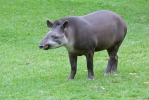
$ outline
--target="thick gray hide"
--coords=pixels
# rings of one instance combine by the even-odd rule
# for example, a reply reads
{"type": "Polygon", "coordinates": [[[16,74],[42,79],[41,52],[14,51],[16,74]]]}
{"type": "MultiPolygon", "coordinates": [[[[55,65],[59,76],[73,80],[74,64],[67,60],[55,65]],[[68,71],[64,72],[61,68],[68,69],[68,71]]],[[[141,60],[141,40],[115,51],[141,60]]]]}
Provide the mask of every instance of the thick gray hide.
{"type": "Polygon", "coordinates": [[[120,46],[126,34],[127,30],[126,24],[125,23],[123,19],[117,14],[113,12],[106,10],[102,10],[87,15],[81,16],[74,16],[63,18],[57,20],[53,23],[48,20],[47,21],[47,26],[51,28],[51,29],[43,39],[40,44],[39,47],[44,49],[45,50],[56,48],[62,46],[63,46],[67,49],[69,56],[71,67],[71,72],[69,78],[69,79],[73,79],[76,73],[77,67],[77,56],[84,55],[86,56],[88,73],[88,78],[92,79],[94,78],[93,65],[93,60],[94,52],[96,51],[107,50],[109,57],[109,58],[106,70],[105,69],[104,75],[114,72],[116,72],[117,69],[118,59],[117,53],[120,46]]]}

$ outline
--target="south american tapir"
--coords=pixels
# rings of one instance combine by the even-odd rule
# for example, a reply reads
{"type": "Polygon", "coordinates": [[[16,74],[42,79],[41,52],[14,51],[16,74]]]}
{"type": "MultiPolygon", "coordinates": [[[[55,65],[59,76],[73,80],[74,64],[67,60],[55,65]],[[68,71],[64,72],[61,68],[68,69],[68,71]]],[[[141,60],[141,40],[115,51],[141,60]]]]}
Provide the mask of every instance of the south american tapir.
{"type": "Polygon", "coordinates": [[[107,67],[103,74],[105,75],[111,73],[116,72],[117,70],[118,61],[118,57],[117,53],[119,49],[119,48],[123,41],[127,32],[127,27],[125,21],[121,18],[122,17],[114,12],[107,10],[101,10],[82,16],[70,16],[63,18],[57,20],[53,22],[47,20],[47,26],[51,29],[42,40],[38,47],[42,48],[44,50],[52,49],[57,48],[63,46],[67,49],[69,57],[71,68],[71,72],[69,78],[70,79],[74,79],[77,69],[77,57],[83,55],[87,56],[86,57],[87,66],[88,72],[88,78],[90,79],[94,79],[93,62],[93,60],[94,52],[98,51],[107,50],[107,52],[109,56],[107,67]]]}

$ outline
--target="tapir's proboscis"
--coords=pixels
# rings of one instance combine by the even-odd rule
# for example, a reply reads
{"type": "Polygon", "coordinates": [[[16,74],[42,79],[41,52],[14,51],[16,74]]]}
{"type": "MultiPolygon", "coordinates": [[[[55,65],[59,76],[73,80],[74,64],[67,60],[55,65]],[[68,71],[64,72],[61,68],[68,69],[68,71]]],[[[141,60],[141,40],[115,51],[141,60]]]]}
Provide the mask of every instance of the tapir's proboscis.
{"type": "Polygon", "coordinates": [[[111,11],[106,10],[102,10],[93,13],[82,16],[71,16],[63,18],[60,19],[55,21],[54,23],[48,20],[47,21],[47,26],[52,29],[48,32],[39,45],[39,47],[45,50],[57,48],[63,46],[67,49],[69,56],[70,63],[71,67],[71,72],[69,78],[70,79],[74,79],[77,69],[77,56],[85,55],[86,57],[88,73],[88,78],[93,80],[94,76],[93,65],[93,60],[94,52],[98,51],[107,50],[107,52],[109,56],[109,58],[106,70],[104,71],[104,75],[112,73],[117,71],[118,57],[117,53],[121,44],[122,43],[127,32],[127,29],[126,24],[122,18],[117,14],[111,11]]]}

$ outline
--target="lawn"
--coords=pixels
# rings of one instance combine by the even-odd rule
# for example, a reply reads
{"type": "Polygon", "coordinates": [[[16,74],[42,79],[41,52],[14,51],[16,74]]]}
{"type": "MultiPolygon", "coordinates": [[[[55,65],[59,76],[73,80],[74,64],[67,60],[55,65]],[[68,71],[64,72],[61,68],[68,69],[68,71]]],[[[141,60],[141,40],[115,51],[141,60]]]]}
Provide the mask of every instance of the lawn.
{"type": "Polygon", "coordinates": [[[0,0],[0,21],[0,67],[0,100],[149,100],[149,11],[148,13],[149,5],[149,0],[109,0],[41,0],[0,0]],[[125,39],[118,53],[119,57],[118,72],[110,75],[104,76],[102,74],[106,67],[107,63],[108,56],[106,51],[103,51],[95,53],[94,64],[95,79],[90,81],[87,77],[87,73],[86,62],[84,55],[78,58],[78,70],[76,76],[74,80],[69,80],[67,79],[70,73],[70,66],[66,49],[63,47],[47,51],[39,50],[38,45],[42,38],[49,30],[46,25],[46,20],[49,19],[53,21],[60,18],[73,15],[76,16],[87,14],[101,9],[106,9],[111,10],[121,15],[126,22],[128,27],[128,32],[125,39]]]}

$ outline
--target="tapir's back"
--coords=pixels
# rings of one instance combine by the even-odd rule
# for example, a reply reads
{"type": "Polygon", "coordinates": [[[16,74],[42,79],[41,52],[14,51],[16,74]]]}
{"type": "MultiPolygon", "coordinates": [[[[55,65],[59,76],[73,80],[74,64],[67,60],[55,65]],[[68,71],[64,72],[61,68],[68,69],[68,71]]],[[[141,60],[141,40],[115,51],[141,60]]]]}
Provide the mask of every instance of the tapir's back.
{"type": "Polygon", "coordinates": [[[111,21],[117,21],[115,20],[119,21],[118,20],[122,21],[122,24],[123,22],[126,27],[126,25],[124,21],[119,15],[114,12],[106,10],[100,10],[102,11],[97,11],[93,13],[82,16],[82,18],[91,23],[94,24],[98,23],[99,26],[99,23],[102,24],[100,23],[104,24],[109,23],[111,21]]]}
{"type": "Polygon", "coordinates": [[[126,29],[126,25],[124,21],[121,17],[122,16],[120,16],[114,12],[106,10],[103,10],[99,11],[89,14],[82,16],[82,19],[86,20],[89,24],[90,22],[90,25],[97,29],[98,29],[102,28],[100,29],[108,28],[105,26],[110,26],[108,27],[116,25],[117,25],[120,27],[118,28],[123,27],[124,28],[125,27],[126,29]]]}

